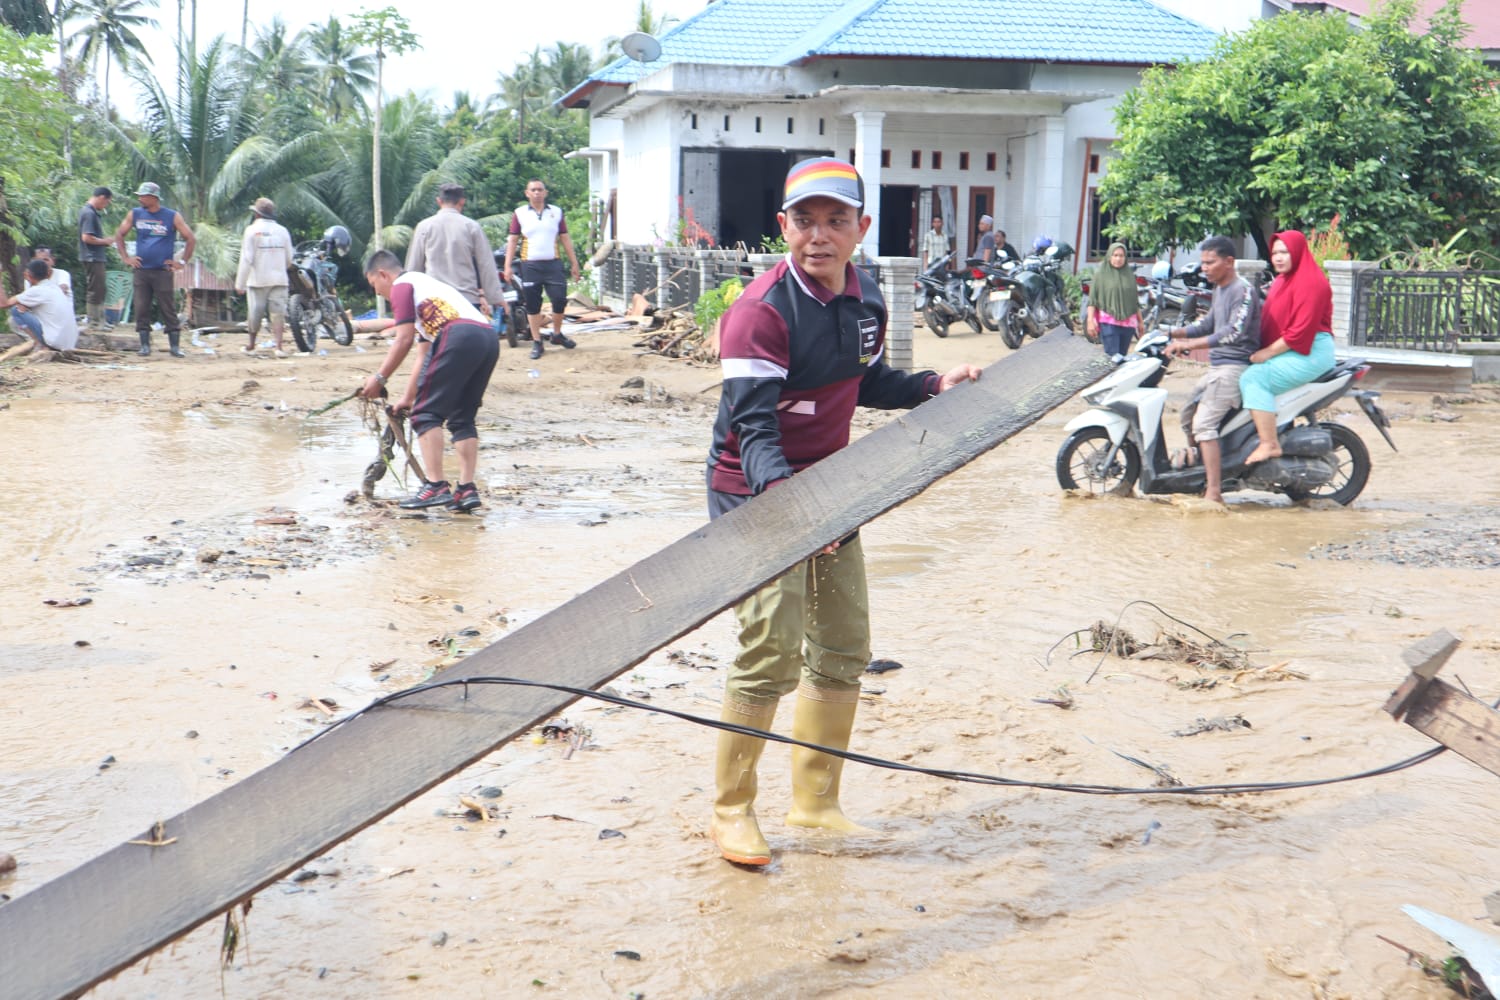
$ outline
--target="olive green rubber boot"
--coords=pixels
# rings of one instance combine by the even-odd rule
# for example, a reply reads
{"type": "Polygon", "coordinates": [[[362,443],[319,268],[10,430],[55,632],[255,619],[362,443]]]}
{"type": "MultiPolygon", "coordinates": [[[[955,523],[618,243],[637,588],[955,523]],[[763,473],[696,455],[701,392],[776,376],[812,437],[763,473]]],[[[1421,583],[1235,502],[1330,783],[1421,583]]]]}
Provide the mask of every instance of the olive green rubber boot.
{"type": "MultiPolygon", "coordinates": [[[[844,816],[839,801],[841,774],[844,763],[842,758],[793,745],[791,756],[793,795],[793,806],[785,819],[788,824],[850,833],[872,832],[844,816]]],[[[836,690],[819,688],[803,683],[798,690],[792,733],[795,739],[839,750],[847,749],[858,704],[859,688],[836,690]]]]}
{"type": "MultiPolygon", "coordinates": [[[[716,767],[716,795],[710,832],[713,840],[725,859],[738,864],[760,866],[771,862],[770,849],[759,828],[753,809],[757,788],[757,765],[765,744],[765,739],[721,730],[718,743],[716,767]]],[[[725,697],[721,721],[769,732],[775,714],[776,702],[760,705],[725,697]]]]}

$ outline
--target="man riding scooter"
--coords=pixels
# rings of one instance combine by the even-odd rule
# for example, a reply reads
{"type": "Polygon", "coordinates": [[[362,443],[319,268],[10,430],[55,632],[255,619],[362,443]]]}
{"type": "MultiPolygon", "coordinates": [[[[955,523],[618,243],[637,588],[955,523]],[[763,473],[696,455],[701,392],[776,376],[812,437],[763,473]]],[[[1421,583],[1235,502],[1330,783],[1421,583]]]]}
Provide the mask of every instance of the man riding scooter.
{"type": "Polygon", "coordinates": [[[1181,421],[1189,446],[1183,457],[1185,464],[1191,464],[1195,446],[1205,468],[1205,499],[1222,504],[1222,453],[1218,431],[1226,416],[1241,405],[1239,379],[1250,363],[1250,355],[1260,347],[1257,297],[1250,284],[1236,274],[1233,242],[1225,236],[1211,236],[1199,245],[1201,273],[1214,285],[1210,312],[1188,327],[1173,327],[1168,334],[1175,341],[1166,348],[1168,357],[1207,347],[1210,352],[1210,371],[1194,387],[1192,401],[1182,410],[1181,421]]]}

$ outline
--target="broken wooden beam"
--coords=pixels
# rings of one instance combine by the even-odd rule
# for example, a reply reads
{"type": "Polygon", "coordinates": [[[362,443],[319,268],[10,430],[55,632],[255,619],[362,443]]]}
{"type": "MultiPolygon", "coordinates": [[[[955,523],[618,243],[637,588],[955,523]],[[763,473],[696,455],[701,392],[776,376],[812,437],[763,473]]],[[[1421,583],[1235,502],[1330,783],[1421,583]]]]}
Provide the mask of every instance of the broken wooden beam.
{"type": "MultiPolygon", "coordinates": [[[[47,1000],[75,996],[219,914],[398,808],[576,700],[569,694],[535,688],[477,686],[426,691],[360,715],[213,797],[0,907],[0,993],[8,1000],[47,1000]]],[[[1059,329],[987,369],[982,377],[899,415],[838,453],[592,588],[440,674],[439,680],[503,676],[596,689],[828,544],[843,537],[1018,433],[1112,369],[1097,347],[1059,329]]],[[[705,762],[713,742],[705,736],[705,762]]]]}
{"type": "Polygon", "coordinates": [[[1485,769],[1500,776],[1500,712],[1435,676],[1459,646],[1459,640],[1444,629],[1408,647],[1402,658],[1412,671],[1383,707],[1396,721],[1402,721],[1485,769]]]}

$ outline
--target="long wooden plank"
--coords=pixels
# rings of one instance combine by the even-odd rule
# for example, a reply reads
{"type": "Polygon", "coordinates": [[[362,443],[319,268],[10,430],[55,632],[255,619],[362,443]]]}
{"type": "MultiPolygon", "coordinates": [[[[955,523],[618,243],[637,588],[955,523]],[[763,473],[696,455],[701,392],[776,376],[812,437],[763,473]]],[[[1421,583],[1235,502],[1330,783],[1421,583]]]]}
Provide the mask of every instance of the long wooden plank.
{"type": "MultiPolygon", "coordinates": [[[[45,1000],[76,995],[222,912],[404,804],[573,701],[569,696],[535,689],[480,687],[427,692],[362,716],[164,823],[159,833],[169,846],[121,845],[0,908],[0,996],[10,1000],[45,1000]]],[[[1109,370],[1097,347],[1058,330],[988,368],[982,379],[930,400],[761,497],[706,525],[456,665],[443,678],[502,675],[590,688],[602,685],[825,545],[844,536],[1029,426],[1109,370]]]]}

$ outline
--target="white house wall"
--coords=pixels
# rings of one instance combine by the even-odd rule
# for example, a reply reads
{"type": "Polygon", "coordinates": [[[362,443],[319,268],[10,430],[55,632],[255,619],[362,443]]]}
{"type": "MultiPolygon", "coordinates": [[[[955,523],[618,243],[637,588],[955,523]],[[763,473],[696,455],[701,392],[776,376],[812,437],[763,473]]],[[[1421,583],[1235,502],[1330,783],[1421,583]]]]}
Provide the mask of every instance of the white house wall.
{"type": "MultiPolygon", "coordinates": [[[[1100,147],[1116,135],[1112,114],[1121,94],[1139,80],[1138,70],[1127,67],[1053,65],[1037,66],[1030,93],[1014,97],[937,94],[923,112],[885,110],[880,147],[890,152],[889,164],[880,171],[882,185],[925,187],[948,184],[957,188],[957,215],[952,230],[965,245],[975,225],[968,216],[970,187],[994,187],[997,223],[1019,247],[1041,234],[1077,245],[1088,139],[1100,147]],[[942,152],[943,168],[931,169],[932,152],[942,152]],[[912,150],[921,150],[921,168],[911,167],[912,150]],[[1055,113],[1037,113],[1038,102],[1055,106],[1055,113]],[[996,169],[987,170],[987,153],[996,153],[996,169]],[[961,153],[969,153],[969,169],[959,170],[961,153]],[[1004,113],[1008,100],[1020,113],[1004,113]]],[[[828,149],[843,157],[855,146],[854,106],[882,111],[879,92],[846,92],[784,100],[723,100],[673,96],[660,86],[591,120],[590,146],[618,150],[618,237],[627,242],[648,242],[674,233],[680,212],[681,149],[828,149]]],[[[693,79],[732,91],[736,80],[749,85],[740,93],[785,80],[786,71],[714,66],[713,80],[693,79]]],[[[608,196],[608,181],[600,176],[595,198],[608,196]]]]}

